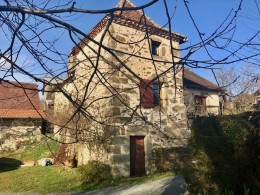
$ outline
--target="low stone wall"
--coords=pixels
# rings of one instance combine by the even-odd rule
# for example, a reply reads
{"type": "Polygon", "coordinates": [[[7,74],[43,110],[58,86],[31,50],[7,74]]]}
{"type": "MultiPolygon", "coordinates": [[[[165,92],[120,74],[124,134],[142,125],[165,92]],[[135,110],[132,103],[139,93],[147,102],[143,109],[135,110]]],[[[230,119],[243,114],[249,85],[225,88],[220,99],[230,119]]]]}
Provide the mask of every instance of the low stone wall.
{"type": "Polygon", "coordinates": [[[188,149],[183,147],[177,147],[175,148],[158,148],[153,150],[154,161],[157,171],[180,170],[178,169],[181,169],[183,165],[183,163],[187,157],[188,153],[188,149]]]}
{"type": "Polygon", "coordinates": [[[44,137],[41,133],[42,120],[40,119],[31,119],[27,118],[29,119],[0,119],[0,152],[2,151],[15,150],[22,146],[24,144],[30,142],[36,141],[40,141],[44,137]]]}

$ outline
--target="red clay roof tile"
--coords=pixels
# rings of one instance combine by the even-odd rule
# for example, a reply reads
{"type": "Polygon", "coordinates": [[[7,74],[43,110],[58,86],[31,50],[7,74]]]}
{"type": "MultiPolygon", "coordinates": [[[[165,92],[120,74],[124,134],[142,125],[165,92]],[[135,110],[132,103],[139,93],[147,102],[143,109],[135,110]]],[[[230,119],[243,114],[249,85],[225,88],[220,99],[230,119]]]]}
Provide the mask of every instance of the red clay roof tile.
{"type": "Polygon", "coordinates": [[[8,82],[2,81],[0,84],[0,118],[46,118],[46,117],[42,110],[40,101],[38,93],[37,84],[29,83],[8,82]]]}

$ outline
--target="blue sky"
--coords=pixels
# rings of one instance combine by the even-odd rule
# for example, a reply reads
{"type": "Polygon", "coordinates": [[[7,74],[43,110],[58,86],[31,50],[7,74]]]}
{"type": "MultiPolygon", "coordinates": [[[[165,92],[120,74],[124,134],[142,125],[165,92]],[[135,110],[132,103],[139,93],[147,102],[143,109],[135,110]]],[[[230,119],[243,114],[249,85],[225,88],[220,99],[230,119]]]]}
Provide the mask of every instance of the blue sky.
{"type": "MultiPolygon", "coordinates": [[[[216,29],[224,20],[233,8],[231,15],[233,15],[235,10],[238,8],[240,0],[198,0],[194,1],[190,0],[188,4],[194,19],[200,30],[205,34],[205,38],[214,32],[216,29]]],[[[244,41],[251,37],[255,32],[260,30],[260,17],[254,0],[245,0],[242,5],[242,9],[237,20],[237,30],[234,37],[238,40],[244,41]]],[[[200,42],[198,34],[192,23],[187,11],[182,0],[175,1],[169,0],[168,1],[170,12],[173,13],[177,1],[177,8],[172,21],[172,30],[188,37],[188,42],[181,47],[185,47],[200,42]]],[[[163,1],[161,0],[145,10],[146,15],[148,16],[161,26],[167,23],[167,18],[165,12],[163,1]]],[[[106,9],[115,7],[119,0],[111,0],[107,1],[101,0],[77,0],[76,7],[91,9],[106,9]]],[[[76,20],[71,22],[85,32],[87,32],[104,16],[98,15],[83,15],[76,20]]],[[[211,71],[202,69],[191,69],[195,72],[213,81],[214,79],[211,71]]],[[[192,57],[194,59],[206,59],[210,58],[206,54],[205,50],[201,50],[192,57]]],[[[149,0],[132,0],[132,2],[138,6],[150,2],[149,0]]],[[[235,66],[238,70],[242,70],[242,66],[245,65],[245,61],[240,63],[232,64],[226,66],[235,66]]],[[[222,55],[220,51],[214,50],[211,54],[217,58],[222,55]]],[[[71,48],[69,45],[67,48],[71,48]]]]}
{"type": "MultiPolygon", "coordinates": [[[[201,32],[206,34],[202,37],[205,38],[214,32],[217,27],[222,23],[232,9],[237,9],[240,0],[189,0],[188,5],[193,17],[201,32]]],[[[187,46],[201,42],[197,32],[188,15],[188,13],[183,3],[183,0],[173,1],[175,0],[168,0],[169,9],[172,15],[177,1],[177,8],[172,21],[172,30],[188,37],[188,42],[182,45],[183,49],[187,46]]],[[[260,30],[260,16],[254,0],[245,0],[241,11],[237,20],[237,30],[234,35],[237,40],[243,41],[248,39],[254,33],[260,30]]],[[[86,33],[104,16],[102,15],[78,14],[70,17],[63,18],[86,33]]],[[[106,9],[115,7],[119,0],[75,0],[77,4],[74,6],[78,8],[95,9],[106,9]]],[[[148,16],[160,25],[164,25],[167,21],[163,1],[162,0],[145,10],[146,15],[148,16]]],[[[62,38],[57,43],[57,47],[62,50],[65,54],[69,54],[74,45],[69,41],[67,41],[67,33],[62,30],[52,31],[54,32],[47,34],[44,38],[51,41],[63,33],[62,38]]],[[[191,69],[195,72],[204,77],[214,81],[211,71],[202,69],[191,69]]],[[[206,54],[205,50],[202,50],[196,53],[192,57],[192,59],[206,59],[210,58],[206,54]]],[[[221,56],[222,52],[218,50],[210,50],[212,56],[217,58],[221,56]]],[[[149,0],[132,0],[133,3],[137,5],[142,5],[149,2],[149,0]]],[[[245,62],[239,62],[239,63],[228,65],[229,66],[236,66],[238,70],[241,70],[245,62]]],[[[34,67],[29,68],[30,72],[39,73],[42,71],[34,67]]],[[[0,41],[4,44],[6,40],[3,40],[3,36],[0,31],[0,41]]],[[[27,55],[25,51],[21,56],[21,60],[25,59],[27,55]]],[[[27,59],[32,63],[37,63],[32,59],[27,59]]],[[[53,64],[53,68],[63,68],[53,64]]],[[[20,78],[27,80],[26,76],[20,78]]],[[[259,74],[259,68],[255,71],[259,74]]],[[[181,54],[185,56],[185,51],[181,54]]],[[[234,15],[234,11],[230,13],[234,15]]]]}

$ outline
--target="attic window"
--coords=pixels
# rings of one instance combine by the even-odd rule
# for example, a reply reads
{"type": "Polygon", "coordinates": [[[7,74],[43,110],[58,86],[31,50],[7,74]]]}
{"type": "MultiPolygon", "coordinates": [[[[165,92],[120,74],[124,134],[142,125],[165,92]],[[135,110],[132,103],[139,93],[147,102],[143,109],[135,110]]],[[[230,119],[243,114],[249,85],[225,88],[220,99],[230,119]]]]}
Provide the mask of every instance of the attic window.
{"type": "Polygon", "coordinates": [[[69,77],[71,78],[75,78],[75,69],[71,71],[69,71],[69,77]]]}
{"type": "Polygon", "coordinates": [[[156,55],[159,56],[159,48],[161,43],[153,40],[151,42],[151,48],[152,52],[151,50],[152,55],[156,55]]]}

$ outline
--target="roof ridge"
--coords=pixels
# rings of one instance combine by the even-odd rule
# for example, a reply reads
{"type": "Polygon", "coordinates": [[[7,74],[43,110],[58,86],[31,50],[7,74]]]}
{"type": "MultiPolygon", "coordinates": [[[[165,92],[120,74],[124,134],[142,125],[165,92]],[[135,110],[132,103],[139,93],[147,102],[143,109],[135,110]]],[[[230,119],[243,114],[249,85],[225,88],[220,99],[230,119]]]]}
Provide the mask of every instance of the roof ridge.
{"type": "MultiPolygon", "coordinates": [[[[120,0],[117,6],[115,7],[120,8],[127,7],[130,8],[128,7],[132,8],[131,7],[135,8],[137,7],[133,2],[132,4],[131,0],[120,0]]],[[[143,17],[147,19],[145,20],[147,20],[153,25],[158,28],[164,29],[163,27],[158,24],[149,17],[144,13],[140,10],[139,9],[137,10],[133,10],[139,12],[142,16],[143,17]]],[[[121,13],[118,15],[121,15],[123,11],[118,11],[121,13]]],[[[133,19],[130,18],[125,18],[131,20],[133,19]]]]}
{"type": "Polygon", "coordinates": [[[132,7],[136,7],[137,6],[130,1],[132,0],[120,0],[117,5],[116,7],[118,8],[122,7],[127,3],[129,3],[132,7]]]}
{"type": "MultiPolygon", "coordinates": [[[[217,90],[224,90],[217,84],[216,84],[201,76],[186,68],[184,68],[184,78],[188,79],[188,80],[192,78],[189,78],[189,75],[185,74],[185,72],[190,74],[191,76],[196,77],[201,80],[205,81],[205,83],[203,83],[203,87],[204,86],[210,87],[210,88],[214,87],[217,90]],[[208,84],[212,85],[213,86],[208,86],[208,84]]],[[[195,82],[198,84],[202,84],[202,83],[198,83],[197,79],[196,81],[193,80],[193,82],[195,82]]]]}
{"type": "Polygon", "coordinates": [[[38,86],[38,84],[37,83],[27,82],[14,81],[8,80],[2,80],[1,83],[7,83],[15,85],[33,85],[38,86]]]}

